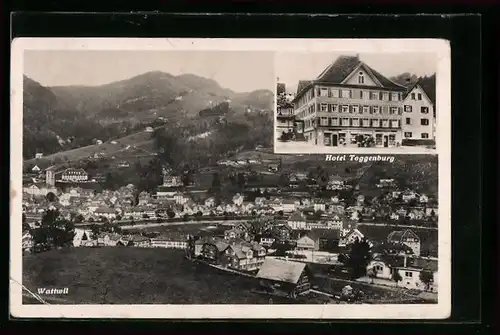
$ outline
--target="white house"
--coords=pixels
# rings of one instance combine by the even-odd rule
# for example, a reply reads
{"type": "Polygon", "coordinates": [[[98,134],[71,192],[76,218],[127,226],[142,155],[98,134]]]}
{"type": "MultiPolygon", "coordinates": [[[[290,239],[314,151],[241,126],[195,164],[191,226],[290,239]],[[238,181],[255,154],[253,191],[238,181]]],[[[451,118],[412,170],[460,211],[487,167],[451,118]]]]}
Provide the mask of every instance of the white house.
{"type": "Polygon", "coordinates": [[[403,101],[403,107],[402,124],[403,138],[411,140],[413,139],[420,140],[435,140],[435,124],[434,104],[418,82],[408,90],[408,91],[403,101]]]}
{"type": "Polygon", "coordinates": [[[282,209],[284,213],[290,213],[295,211],[296,209],[296,201],[292,199],[285,199],[281,202],[282,205],[282,209]]]}
{"type": "Polygon", "coordinates": [[[73,245],[74,247],[87,246],[93,246],[95,245],[97,241],[92,239],[92,234],[91,230],[78,228],[75,228],[74,232],[73,245]]]}
{"type": "Polygon", "coordinates": [[[39,172],[42,170],[36,165],[32,168],[32,172],[39,172]]]}

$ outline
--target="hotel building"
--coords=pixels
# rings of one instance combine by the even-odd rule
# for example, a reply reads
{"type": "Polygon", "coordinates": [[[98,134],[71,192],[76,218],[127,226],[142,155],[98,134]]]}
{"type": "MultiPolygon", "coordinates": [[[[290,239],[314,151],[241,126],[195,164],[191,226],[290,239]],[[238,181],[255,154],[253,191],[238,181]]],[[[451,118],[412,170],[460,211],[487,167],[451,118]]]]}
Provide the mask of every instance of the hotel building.
{"type": "Polygon", "coordinates": [[[361,61],[358,56],[341,56],[330,65],[314,80],[301,80],[298,85],[297,94],[293,100],[296,129],[297,134],[302,134],[307,142],[317,145],[334,146],[357,146],[369,138],[376,147],[390,147],[402,145],[402,128],[403,98],[406,92],[405,87],[395,83],[361,61]]]}

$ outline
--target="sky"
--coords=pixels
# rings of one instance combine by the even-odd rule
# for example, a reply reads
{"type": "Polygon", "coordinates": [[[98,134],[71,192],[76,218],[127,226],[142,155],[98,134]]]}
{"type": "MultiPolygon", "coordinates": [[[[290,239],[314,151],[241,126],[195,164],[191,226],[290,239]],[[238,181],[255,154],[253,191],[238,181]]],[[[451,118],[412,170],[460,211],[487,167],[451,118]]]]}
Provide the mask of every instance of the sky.
{"type": "MultiPolygon", "coordinates": [[[[341,55],[352,56],[356,56],[356,53],[309,53],[283,52],[277,54],[275,71],[280,83],[285,83],[287,92],[295,93],[297,86],[299,80],[311,80],[316,79],[321,72],[341,55]]],[[[393,76],[407,72],[420,76],[431,75],[436,72],[437,55],[433,53],[400,53],[386,54],[379,53],[373,54],[359,53],[359,59],[380,73],[387,77],[393,76]]]]}
{"type": "Polygon", "coordinates": [[[188,73],[215,80],[224,88],[228,88],[236,92],[249,92],[259,89],[275,90],[274,56],[272,52],[223,51],[88,51],[30,50],[24,52],[24,74],[44,86],[88,85],[93,86],[105,84],[130,78],[151,71],[160,71],[176,75],[188,73]]]}

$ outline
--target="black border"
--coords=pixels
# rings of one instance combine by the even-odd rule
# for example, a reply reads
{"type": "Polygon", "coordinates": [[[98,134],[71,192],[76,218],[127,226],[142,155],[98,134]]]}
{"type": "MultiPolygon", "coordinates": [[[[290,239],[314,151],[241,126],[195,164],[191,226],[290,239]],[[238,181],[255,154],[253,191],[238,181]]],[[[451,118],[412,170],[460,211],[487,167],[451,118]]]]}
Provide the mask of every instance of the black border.
{"type": "MultiPolygon", "coordinates": [[[[461,323],[460,330],[471,329],[467,326],[477,326],[481,320],[481,270],[481,236],[482,172],[481,119],[482,111],[480,107],[481,95],[481,17],[477,15],[402,15],[398,16],[366,15],[331,16],[243,14],[239,15],[214,15],[158,14],[153,12],[133,14],[101,13],[94,14],[86,13],[51,13],[17,12],[12,15],[11,37],[166,37],[264,37],[337,38],[345,37],[410,38],[443,38],[451,41],[452,59],[452,246],[452,316],[451,320],[407,321],[384,320],[368,321],[370,331],[386,331],[387,323],[397,324],[400,330],[425,332],[434,329],[439,324],[461,323]]],[[[277,321],[232,321],[225,321],[224,328],[240,331],[276,331],[288,329],[307,332],[316,329],[343,331],[361,330],[366,321],[327,320],[333,324],[305,321],[309,324],[293,322],[289,326],[277,321]]],[[[198,323],[190,321],[175,322],[162,320],[161,324],[171,330],[179,329],[178,325],[187,330],[198,323]]],[[[220,330],[219,322],[203,322],[203,331],[220,330]]],[[[39,321],[39,330],[47,326],[46,322],[39,321]]],[[[121,321],[125,326],[132,320],[121,321]]],[[[154,329],[161,323],[153,322],[154,329]]],[[[144,325],[146,321],[141,319],[140,324],[144,325]]]]}

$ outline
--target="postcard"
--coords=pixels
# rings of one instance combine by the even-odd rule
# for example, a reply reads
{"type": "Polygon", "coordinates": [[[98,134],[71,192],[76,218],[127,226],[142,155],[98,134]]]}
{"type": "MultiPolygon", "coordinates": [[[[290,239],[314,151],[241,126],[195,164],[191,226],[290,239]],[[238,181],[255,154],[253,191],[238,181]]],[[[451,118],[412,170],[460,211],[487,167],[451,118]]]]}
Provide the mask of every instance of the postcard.
{"type": "Polygon", "coordinates": [[[11,103],[11,210],[10,313],[17,318],[293,319],[443,319],[451,314],[450,49],[443,40],[313,39],[18,38],[12,42],[11,103]]]}

